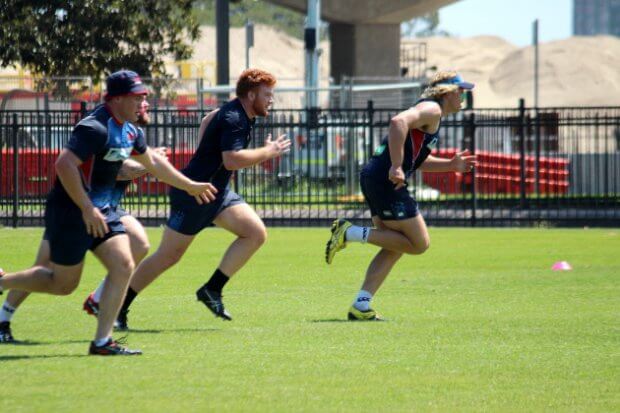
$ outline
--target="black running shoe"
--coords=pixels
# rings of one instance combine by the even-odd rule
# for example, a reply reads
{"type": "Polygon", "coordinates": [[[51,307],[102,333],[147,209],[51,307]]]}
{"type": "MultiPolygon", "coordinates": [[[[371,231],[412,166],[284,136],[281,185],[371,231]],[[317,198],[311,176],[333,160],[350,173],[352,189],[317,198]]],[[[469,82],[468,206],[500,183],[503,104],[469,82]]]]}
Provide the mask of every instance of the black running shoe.
{"type": "Polygon", "coordinates": [[[125,331],[129,330],[128,325],[128,319],[127,317],[129,310],[123,310],[121,309],[117,318],[117,319],[114,324],[114,330],[117,331],[125,331]]]}
{"type": "Polygon", "coordinates": [[[15,343],[16,341],[12,335],[12,334],[9,321],[3,321],[5,322],[0,322],[0,343],[15,343]]]}
{"type": "Polygon", "coordinates": [[[95,341],[91,342],[89,350],[89,355],[113,356],[118,355],[130,356],[133,355],[141,355],[143,351],[139,350],[132,350],[122,346],[116,341],[110,338],[107,343],[101,346],[96,346],[94,342],[95,341]]]}
{"type": "Polygon", "coordinates": [[[232,316],[227,312],[222,301],[222,297],[221,293],[214,291],[210,290],[203,286],[197,290],[196,295],[198,300],[204,303],[207,308],[217,317],[219,317],[225,320],[232,320],[232,316]]]}

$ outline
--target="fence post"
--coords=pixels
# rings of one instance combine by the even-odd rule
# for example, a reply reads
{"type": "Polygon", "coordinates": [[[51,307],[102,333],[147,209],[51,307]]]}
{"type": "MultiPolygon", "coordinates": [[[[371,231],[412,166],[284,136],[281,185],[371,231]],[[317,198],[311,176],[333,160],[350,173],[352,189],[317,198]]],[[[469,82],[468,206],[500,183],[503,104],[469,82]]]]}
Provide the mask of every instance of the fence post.
{"type": "Polygon", "coordinates": [[[519,117],[518,121],[519,123],[518,128],[520,147],[520,208],[526,208],[526,168],[525,147],[526,141],[525,136],[526,132],[525,121],[525,101],[522,97],[519,101],[519,117]]]}
{"type": "Polygon", "coordinates": [[[365,146],[365,156],[364,163],[366,163],[370,157],[373,152],[374,148],[374,123],[373,125],[374,117],[374,100],[368,100],[367,105],[368,123],[369,133],[367,139],[368,139],[365,146]]]}
{"type": "Polygon", "coordinates": [[[14,113],[12,120],[12,127],[13,165],[13,197],[12,202],[13,206],[12,217],[12,224],[13,228],[17,228],[18,219],[19,197],[19,154],[18,131],[18,122],[17,113],[14,113]]]}
{"type": "Polygon", "coordinates": [[[80,104],[80,120],[84,118],[86,116],[87,110],[87,105],[86,101],[81,101],[80,104]]]}
{"type": "MultiPolygon", "coordinates": [[[[471,203],[471,226],[474,227],[477,225],[477,203],[476,180],[476,170],[475,168],[470,172],[471,176],[471,188],[470,188],[472,200],[471,203]]],[[[469,116],[467,121],[465,124],[466,131],[463,132],[465,137],[467,132],[471,133],[470,145],[469,149],[472,155],[476,153],[475,128],[476,128],[475,121],[475,115],[472,111],[469,116]]]]}
{"type": "Polygon", "coordinates": [[[535,109],[536,122],[535,120],[535,183],[535,191],[537,198],[537,204],[540,200],[540,168],[541,146],[541,127],[540,112],[538,106],[535,109]]]}

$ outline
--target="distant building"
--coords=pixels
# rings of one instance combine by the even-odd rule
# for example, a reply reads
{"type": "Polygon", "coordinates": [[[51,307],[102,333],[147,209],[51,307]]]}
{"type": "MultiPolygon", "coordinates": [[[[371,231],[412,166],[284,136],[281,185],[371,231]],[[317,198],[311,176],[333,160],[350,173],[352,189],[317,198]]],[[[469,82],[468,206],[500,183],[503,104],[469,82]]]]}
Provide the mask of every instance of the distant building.
{"type": "Polygon", "coordinates": [[[603,34],[620,36],[620,0],[574,0],[573,33],[576,35],[596,35],[603,34]]]}

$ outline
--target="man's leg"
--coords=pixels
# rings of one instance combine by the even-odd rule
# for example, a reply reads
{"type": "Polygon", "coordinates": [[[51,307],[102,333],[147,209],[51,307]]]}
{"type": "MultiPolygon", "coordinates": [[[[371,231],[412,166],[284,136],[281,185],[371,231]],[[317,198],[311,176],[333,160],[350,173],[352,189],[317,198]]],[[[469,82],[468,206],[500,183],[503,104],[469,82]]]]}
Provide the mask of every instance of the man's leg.
{"type": "Polygon", "coordinates": [[[348,316],[350,320],[367,319],[377,319],[377,315],[370,307],[370,302],[392,269],[403,253],[398,251],[393,251],[381,245],[382,236],[389,232],[396,232],[407,238],[412,247],[410,254],[420,254],[428,249],[430,242],[427,228],[422,216],[419,214],[415,217],[400,221],[391,220],[385,222],[375,215],[372,220],[376,228],[371,231],[367,241],[383,247],[369,264],[362,287],[353,303],[348,316]],[[373,234],[378,235],[371,241],[373,234]]]}
{"type": "Polygon", "coordinates": [[[131,281],[120,310],[118,317],[117,329],[121,330],[127,330],[127,316],[130,307],[137,295],[160,275],[179,261],[195,237],[182,234],[168,227],[165,227],[161,242],[156,252],[142,261],[137,267],[131,277],[131,281]]]}
{"type": "MultiPolygon", "coordinates": [[[[21,290],[11,290],[7,295],[7,297],[0,310],[0,343],[5,342],[14,342],[10,325],[12,318],[23,301],[28,297],[29,293],[21,290]]],[[[50,252],[49,243],[47,240],[43,239],[40,244],[34,266],[50,267],[50,252]]]]}
{"type": "Polygon", "coordinates": [[[215,315],[230,321],[231,317],[226,311],[221,300],[222,290],[224,286],[235,273],[246,264],[251,257],[265,242],[267,238],[267,233],[263,222],[253,209],[247,203],[239,203],[231,206],[223,210],[214,220],[215,224],[235,234],[237,238],[227,249],[218,267],[209,281],[197,291],[197,296],[215,315]]]}
{"type": "Polygon", "coordinates": [[[162,238],[161,242],[156,252],[142,261],[137,267],[131,279],[130,286],[136,293],[140,292],[156,279],[160,275],[179,261],[185,253],[195,237],[194,235],[184,235],[166,226],[162,238]]]}
{"type": "Polygon", "coordinates": [[[130,245],[128,236],[124,234],[119,234],[105,241],[94,250],[94,253],[106,268],[108,273],[99,308],[97,331],[95,337],[95,341],[100,340],[107,339],[111,336],[113,324],[118,313],[130,279],[134,266],[130,251],[130,245]]]}
{"type": "MultiPolygon", "coordinates": [[[[150,245],[146,232],[144,228],[137,219],[130,215],[123,215],[120,220],[125,228],[126,232],[129,237],[132,257],[136,266],[141,262],[148,252],[150,245]]],[[[98,311],[98,306],[105,284],[105,277],[94,292],[90,293],[84,302],[83,308],[88,314],[97,315],[98,311]]]]}

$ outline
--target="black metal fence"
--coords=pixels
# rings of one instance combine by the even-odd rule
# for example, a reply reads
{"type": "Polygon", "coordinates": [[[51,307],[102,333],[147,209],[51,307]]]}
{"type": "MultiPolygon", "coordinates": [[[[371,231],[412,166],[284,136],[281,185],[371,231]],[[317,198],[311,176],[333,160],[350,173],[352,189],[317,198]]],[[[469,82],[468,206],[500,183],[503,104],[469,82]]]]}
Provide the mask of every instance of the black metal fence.
{"type": "MultiPolygon", "coordinates": [[[[472,174],[443,173],[435,174],[417,172],[408,185],[428,223],[436,225],[485,226],[620,226],[620,107],[584,108],[525,108],[522,102],[516,109],[480,109],[464,111],[444,119],[436,154],[450,157],[457,151],[467,149],[479,155],[479,165],[472,174]]],[[[370,217],[359,191],[358,172],[387,132],[389,119],[400,110],[377,110],[370,101],[366,109],[340,110],[278,110],[256,123],[252,146],[262,146],[266,135],[287,134],[293,141],[293,150],[283,157],[237,172],[233,185],[269,224],[302,226],[323,225],[338,217],[346,217],[355,221],[368,223],[370,217]]],[[[54,160],[71,133],[72,126],[85,112],[84,106],[81,111],[32,111],[0,112],[0,225],[41,225],[46,192],[51,188],[54,177],[54,160]]],[[[194,110],[167,110],[152,108],[152,124],[145,128],[149,145],[170,147],[170,161],[180,168],[188,162],[197,146],[198,125],[204,113],[194,110]]],[[[167,187],[149,176],[135,181],[124,199],[124,207],[148,225],[164,222],[168,212],[167,187]]]]}

